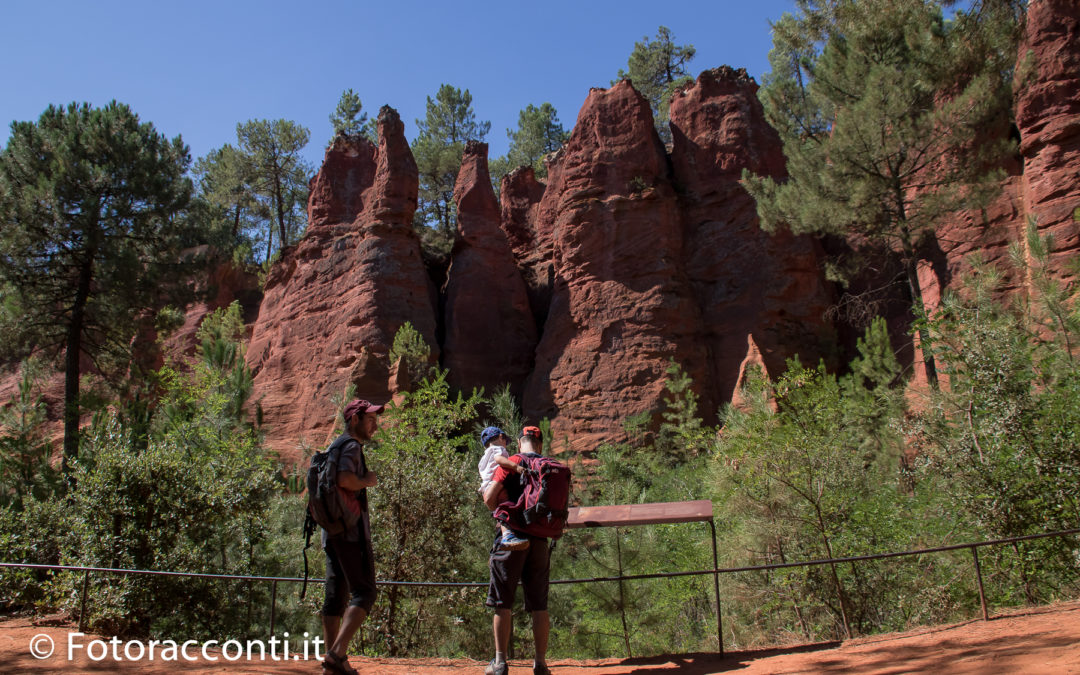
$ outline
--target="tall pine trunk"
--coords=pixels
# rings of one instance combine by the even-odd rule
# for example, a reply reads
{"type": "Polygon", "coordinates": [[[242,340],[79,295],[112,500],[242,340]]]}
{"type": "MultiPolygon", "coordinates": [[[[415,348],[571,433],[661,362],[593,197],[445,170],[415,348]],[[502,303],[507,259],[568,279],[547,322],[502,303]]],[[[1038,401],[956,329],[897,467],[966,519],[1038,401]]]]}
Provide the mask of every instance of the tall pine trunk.
{"type": "Polygon", "coordinates": [[[72,308],[66,344],[65,365],[64,424],[64,446],[60,470],[72,486],[71,463],[77,458],[79,446],[79,426],[80,416],[79,393],[81,371],[80,366],[80,359],[82,348],[82,338],[86,317],[86,307],[89,299],[93,274],[94,247],[92,242],[87,256],[80,267],[78,284],[72,308]]]}

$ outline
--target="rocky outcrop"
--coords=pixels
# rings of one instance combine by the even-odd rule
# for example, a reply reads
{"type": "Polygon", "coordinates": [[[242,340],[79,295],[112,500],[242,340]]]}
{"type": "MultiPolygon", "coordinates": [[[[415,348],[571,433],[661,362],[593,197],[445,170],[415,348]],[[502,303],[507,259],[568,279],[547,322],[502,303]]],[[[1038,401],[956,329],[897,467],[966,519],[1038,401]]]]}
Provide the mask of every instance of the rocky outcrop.
{"type": "Polygon", "coordinates": [[[143,364],[144,370],[148,367],[158,367],[162,364],[161,354],[192,356],[196,347],[196,333],[203,320],[215,310],[227,307],[235,301],[239,303],[245,323],[253,322],[258,313],[262,297],[257,275],[228,261],[215,264],[206,276],[199,281],[195,294],[200,299],[184,308],[184,323],[165,337],[161,345],[156,344],[159,336],[155,333],[145,341],[141,347],[135,350],[137,354],[154,354],[153,360],[143,364]]]}
{"type": "MultiPolygon", "coordinates": [[[[441,301],[433,297],[410,225],[416,198],[416,171],[395,114],[383,113],[380,146],[336,141],[312,187],[309,233],[272,269],[249,352],[274,448],[293,453],[299,439],[321,446],[333,424],[330,397],[351,383],[375,401],[407,386],[399,368],[391,370],[385,358],[395,330],[408,319],[436,349],[436,325],[443,326],[443,361],[459,388],[519,382],[526,371],[522,405],[530,422],[550,418],[556,447],[588,452],[606,441],[619,441],[625,417],[663,410],[665,371],[673,359],[694,379],[702,414],[709,418],[726,402],[741,404],[737,390],[752,366],[776,377],[794,354],[811,363],[847,344],[823,316],[835,293],[823,277],[819,242],[782,231],[770,236],[759,229],[754,203],[740,184],[742,170],[783,178],[784,162],[778,137],[765,122],[753,82],[744,71],[722,68],[705,72],[671,102],[672,146],[669,153],[656,135],[648,105],[627,82],[590,92],[567,144],[549,160],[547,184],[537,181],[531,169],[517,169],[503,180],[499,205],[488,186],[485,148],[469,145],[456,190],[460,227],[441,301]]],[[[1004,263],[1009,243],[1018,239],[1028,214],[1056,238],[1055,269],[1061,270],[1080,244],[1073,210],[1080,205],[1080,7],[1065,0],[1032,0],[1020,73],[1029,75],[1017,88],[1018,155],[1005,163],[1004,189],[985,210],[958,214],[938,229],[919,272],[929,306],[961,275],[969,252],[1004,263]]],[[[905,303],[898,303],[897,326],[910,319],[905,303]]],[[[906,359],[914,353],[909,336],[903,335],[906,359]]],[[[1025,279],[1015,278],[1012,290],[1025,290],[1025,279]]],[[[1006,124],[987,136],[1010,134],[1006,124]]]]}
{"type": "Polygon", "coordinates": [[[567,438],[572,449],[593,449],[603,442],[621,440],[624,417],[662,407],[665,370],[673,358],[692,367],[703,362],[697,308],[690,295],[682,266],[684,244],[675,191],[670,182],[666,151],[655,131],[648,102],[625,81],[608,90],[592,89],[580,113],[573,133],[549,171],[549,182],[539,208],[538,231],[552,231],[554,276],[553,296],[536,356],[536,366],[527,386],[523,409],[530,418],[550,417],[557,447],[567,438]]]}
{"type": "Polygon", "coordinates": [[[500,226],[500,207],[493,192],[488,169],[487,144],[469,140],[453,192],[458,216],[456,242],[452,252],[445,293],[445,338],[443,348],[443,365],[449,369],[448,382],[459,389],[484,388],[489,395],[502,384],[510,384],[512,393],[520,397],[526,377],[531,370],[537,334],[525,286],[510,247],[500,226]]]}
{"type": "Polygon", "coordinates": [[[532,167],[519,167],[502,179],[500,187],[501,221],[500,225],[512,250],[526,287],[536,325],[542,327],[546,320],[554,279],[552,234],[549,227],[543,227],[539,217],[539,206],[545,192],[545,185],[537,180],[532,167]]]}
{"type": "MultiPolygon", "coordinates": [[[[938,229],[932,250],[927,251],[920,272],[926,303],[931,310],[939,304],[943,291],[956,283],[969,268],[971,253],[1003,272],[1003,292],[1007,295],[1029,293],[1028,282],[1011,263],[1009,245],[1023,241],[1028,218],[1035,218],[1040,235],[1052,234],[1054,247],[1050,257],[1050,270],[1061,279],[1068,276],[1067,262],[1075,257],[1080,249],[1080,225],[1073,216],[1080,203],[1080,5],[1069,0],[1035,0],[1029,4],[1024,39],[1020,47],[1016,66],[1014,139],[1019,137],[1018,153],[1000,166],[1005,174],[999,194],[982,211],[957,213],[938,229]]],[[[999,129],[997,140],[1009,133],[999,129]]]]}
{"type": "Polygon", "coordinates": [[[770,235],[760,229],[754,201],[740,183],[742,171],[779,178],[786,174],[779,136],[766,122],[756,94],[758,87],[745,71],[724,67],[703,72],[692,86],[673,96],[670,111],[673,146],[671,156],[675,181],[681,192],[680,209],[685,236],[686,271],[704,324],[700,340],[705,347],[708,367],[702,378],[702,408],[707,417],[735,395],[744,367],[748,339],[768,373],[783,373],[788,358],[797,355],[814,364],[835,340],[824,314],[833,297],[824,279],[818,247],[810,237],[797,237],[784,230],[770,235]]]}
{"type": "Polygon", "coordinates": [[[335,223],[351,223],[364,209],[363,197],[365,190],[373,184],[377,161],[378,148],[366,137],[337,135],[327,150],[321,170],[311,181],[309,186],[308,217],[309,229],[335,223]]]}
{"type": "Polygon", "coordinates": [[[327,152],[327,161],[312,183],[311,226],[302,241],[284,252],[271,271],[264,286],[265,296],[252,332],[247,360],[255,375],[255,391],[266,416],[268,444],[288,461],[298,459],[301,445],[323,446],[334,426],[333,398],[353,383],[359,395],[381,403],[389,397],[389,350],[398,327],[410,321],[437,353],[434,302],[411,221],[417,205],[417,169],[407,143],[402,122],[395,111],[384,106],[378,117],[379,145],[375,151],[365,139],[339,139],[327,152]]]}
{"type": "Polygon", "coordinates": [[[1040,234],[1053,234],[1055,247],[1051,257],[1052,270],[1064,275],[1067,261],[1074,259],[1080,247],[1080,226],[1076,219],[1080,205],[1080,4],[1072,0],[1033,0],[1029,5],[1025,40],[1020,50],[1017,71],[1024,78],[1019,84],[1015,112],[1021,140],[1020,149],[1024,164],[1024,212],[1037,218],[1040,234]]]}

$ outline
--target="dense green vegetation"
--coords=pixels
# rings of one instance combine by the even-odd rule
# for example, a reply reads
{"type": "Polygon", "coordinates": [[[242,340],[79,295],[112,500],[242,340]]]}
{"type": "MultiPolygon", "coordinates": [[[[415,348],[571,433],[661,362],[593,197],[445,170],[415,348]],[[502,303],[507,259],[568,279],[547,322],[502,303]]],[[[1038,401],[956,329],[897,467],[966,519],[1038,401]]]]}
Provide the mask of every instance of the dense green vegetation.
{"type": "MultiPolygon", "coordinates": [[[[279,466],[262,442],[263,420],[244,358],[244,327],[238,305],[214,312],[199,327],[196,353],[149,372],[132,366],[129,345],[141,320],[166,332],[180,314],[171,306],[179,248],[202,244],[242,264],[268,259],[301,236],[307,174],[297,155],[310,133],[292,122],[255,120],[238,125],[238,139],[196,162],[194,194],[184,144],[163,138],[121,104],[49,108],[37,123],[18,123],[0,160],[0,352],[21,365],[21,387],[0,411],[0,547],[5,561],[269,576],[301,576],[303,501],[296,469],[279,466]],[[41,379],[62,360],[71,385],[62,466],[51,464],[41,379]],[[89,427],[70,426],[82,410],[94,413],[89,427]],[[80,368],[79,353],[94,361],[93,378],[80,368]]],[[[1033,222],[1010,263],[1030,291],[1003,301],[1002,270],[977,261],[928,317],[909,284],[920,340],[933,348],[941,386],[917,395],[908,391],[883,319],[870,321],[852,359],[838,372],[795,360],[774,381],[752,373],[739,407],[725,407],[715,428],[705,423],[691,379],[672,361],[662,408],[625,421],[626,440],[573,459],[577,505],[709,499],[714,505],[722,566],[752,566],[879,553],[1067,529],[1080,523],[1080,313],[1075,282],[1066,285],[1047,271],[1054,241],[1039,237],[1033,222]]],[[[971,102],[965,113],[983,115],[996,104],[1007,67],[968,49],[1004,55],[1013,2],[976,2],[972,14],[944,22],[935,3],[888,2],[871,21],[847,0],[822,0],[779,22],[773,74],[762,91],[791,163],[792,180],[782,185],[747,177],[766,225],[782,221],[798,229],[879,235],[908,268],[954,185],[978,186],[985,176],[977,171],[913,191],[904,182],[945,149],[922,145],[943,124],[953,139],[967,138],[969,120],[949,105],[925,117],[901,106],[936,101],[956,62],[988,64],[956,91],[971,102]],[[862,85],[873,82],[878,92],[907,95],[867,99],[862,85]],[[883,200],[898,183],[908,204],[883,200]],[[852,145],[852,135],[882,140],[882,146],[852,145]],[[856,199],[836,199],[840,184],[856,199]],[[878,173],[853,171],[868,162],[878,173]]],[[[388,358],[406,368],[411,389],[386,412],[368,455],[381,480],[371,496],[378,578],[399,581],[483,582],[494,526],[476,491],[477,430],[492,422],[514,433],[527,423],[507,388],[484,394],[452,391],[420,333],[404,324],[388,358]]],[[[979,606],[969,550],[909,558],[742,572],[721,577],[725,645],[730,648],[843,637],[973,616],[979,606]]],[[[552,656],[602,656],[716,649],[711,576],[556,585],[552,591],[552,656]]],[[[88,585],[87,625],[105,633],[193,638],[264,637],[269,625],[272,587],[262,582],[94,574],[88,585]]],[[[481,589],[385,586],[359,640],[366,654],[482,656],[490,651],[490,619],[481,589]]],[[[704,525],[584,529],[566,533],[553,554],[553,578],[594,578],[711,568],[713,546],[704,525]]],[[[445,84],[432,100],[414,148],[424,190],[418,220],[435,252],[453,236],[452,187],[463,143],[490,131],[475,115],[468,92],[445,84]]],[[[981,549],[982,571],[992,606],[1076,597],[1078,540],[1070,536],[981,549]]],[[[4,569],[0,574],[0,612],[60,609],[79,612],[82,574],[4,569]]],[[[639,43],[628,65],[636,84],[655,82],[650,101],[659,114],[694,53],[661,28],[656,40],[639,43]]],[[[520,163],[535,167],[567,138],[553,107],[527,107],[496,174],[520,163]]],[[[277,630],[318,632],[319,585],[301,602],[292,583],[277,587],[277,630]]],[[[371,133],[357,93],[346,89],[331,119],[334,134],[371,133]]],[[[528,620],[519,607],[516,644],[529,644],[528,620]]],[[[321,578],[323,557],[314,553],[311,576],[321,578]]]]}

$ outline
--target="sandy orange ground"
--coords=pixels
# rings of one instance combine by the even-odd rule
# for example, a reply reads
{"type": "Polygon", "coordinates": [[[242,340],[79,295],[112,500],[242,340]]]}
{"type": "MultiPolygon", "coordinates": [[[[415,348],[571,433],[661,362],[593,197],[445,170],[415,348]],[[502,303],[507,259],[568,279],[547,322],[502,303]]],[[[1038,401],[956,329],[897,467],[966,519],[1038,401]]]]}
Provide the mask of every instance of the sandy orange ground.
{"type": "MultiPolygon", "coordinates": [[[[708,653],[646,658],[578,661],[562,660],[550,663],[554,675],[640,675],[678,673],[697,675],[732,672],[748,675],[791,673],[937,673],[1080,674],[1080,601],[1000,614],[988,622],[974,620],[963,623],[867,637],[844,642],[729,653],[723,658],[708,653]]],[[[91,661],[82,651],[72,663],[66,660],[66,644],[73,626],[55,620],[19,618],[0,621],[0,673],[146,673],[161,675],[168,673],[311,674],[322,672],[316,661],[212,663],[205,661],[190,663],[91,661]],[[41,661],[30,656],[30,641],[41,634],[50,636],[57,648],[53,656],[41,661]]],[[[352,657],[352,663],[363,675],[421,675],[482,673],[484,664],[480,661],[427,659],[401,660],[352,657]]],[[[531,662],[513,661],[510,670],[511,675],[529,675],[531,662]]],[[[88,642],[93,636],[77,639],[88,642]]]]}

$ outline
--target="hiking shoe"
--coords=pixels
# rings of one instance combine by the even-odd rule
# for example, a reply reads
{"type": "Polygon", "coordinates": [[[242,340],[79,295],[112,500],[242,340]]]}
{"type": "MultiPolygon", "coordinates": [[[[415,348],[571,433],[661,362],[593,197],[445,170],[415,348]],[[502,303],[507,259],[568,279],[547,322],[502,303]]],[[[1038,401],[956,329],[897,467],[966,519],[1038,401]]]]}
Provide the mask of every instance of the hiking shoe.
{"type": "Polygon", "coordinates": [[[533,669],[533,675],[552,675],[550,669],[545,665],[538,664],[534,664],[533,669]]]}
{"type": "Polygon", "coordinates": [[[508,675],[508,662],[505,661],[497,664],[494,659],[485,667],[485,675],[508,675]]]}
{"type": "Polygon", "coordinates": [[[529,539],[520,537],[511,532],[503,535],[501,547],[507,550],[514,551],[527,549],[530,545],[529,539]]]}

